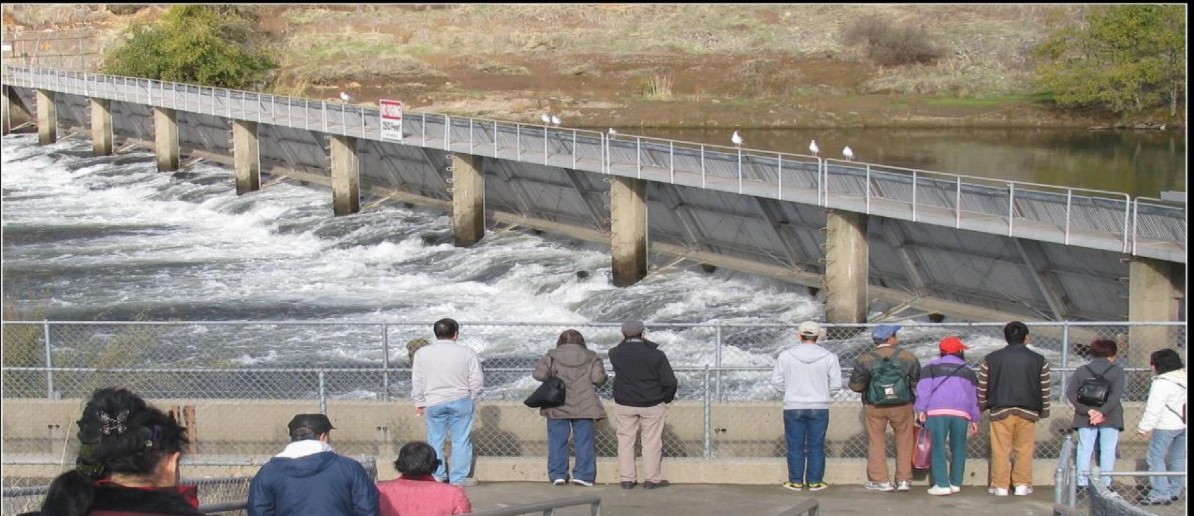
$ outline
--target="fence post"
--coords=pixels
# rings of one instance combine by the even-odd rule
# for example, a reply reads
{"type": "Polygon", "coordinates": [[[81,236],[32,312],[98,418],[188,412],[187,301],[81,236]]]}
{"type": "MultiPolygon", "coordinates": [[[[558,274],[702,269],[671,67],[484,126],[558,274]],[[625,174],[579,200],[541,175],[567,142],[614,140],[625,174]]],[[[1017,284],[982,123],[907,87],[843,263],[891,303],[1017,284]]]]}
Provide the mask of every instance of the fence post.
{"type": "Polygon", "coordinates": [[[703,457],[708,459],[713,457],[711,437],[712,433],[711,422],[711,407],[709,366],[705,365],[703,371],[703,457]]]}
{"type": "Polygon", "coordinates": [[[50,325],[48,321],[44,321],[43,325],[45,349],[47,384],[47,398],[53,400],[54,398],[53,368],[51,350],[50,325]]]}
{"type": "Polygon", "coordinates": [[[723,348],[722,341],[722,327],[720,324],[715,327],[716,333],[715,366],[718,368],[715,380],[715,398],[720,402],[724,402],[721,389],[721,381],[723,373],[722,368],[722,352],[723,348]]]}
{"type": "Polygon", "coordinates": [[[1062,371],[1059,371],[1059,388],[1063,396],[1059,399],[1064,399],[1066,390],[1067,378],[1067,372],[1069,356],[1069,333],[1070,325],[1068,321],[1063,321],[1063,332],[1062,336],[1063,342],[1061,360],[1061,367],[1062,371]]]}
{"type": "Polygon", "coordinates": [[[382,326],[383,363],[383,394],[382,399],[385,403],[389,401],[389,393],[390,379],[389,374],[390,370],[388,336],[388,325],[383,323],[382,326]]]}
{"type": "Polygon", "coordinates": [[[325,371],[321,369],[318,373],[319,386],[318,390],[319,394],[320,408],[320,412],[326,415],[327,411],[327,397],[325,379],[325,371]]]}

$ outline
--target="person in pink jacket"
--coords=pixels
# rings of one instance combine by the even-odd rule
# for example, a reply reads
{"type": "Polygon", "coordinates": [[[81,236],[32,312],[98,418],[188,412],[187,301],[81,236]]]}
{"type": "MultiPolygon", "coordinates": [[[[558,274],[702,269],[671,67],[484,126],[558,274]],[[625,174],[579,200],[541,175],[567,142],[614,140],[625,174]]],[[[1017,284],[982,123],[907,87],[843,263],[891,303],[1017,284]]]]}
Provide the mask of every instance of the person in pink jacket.
{"type": "Polygon", "coordinates": [[[433,447],[422,441],[412,441],[403,446],[394,465],[401,475],[399,478],[378,483],[380,516],[449,516],[471,512],[472,508],[464,489],[460,486],[436,481],[433,474],[439,464],[439,460],[433,447]]]}

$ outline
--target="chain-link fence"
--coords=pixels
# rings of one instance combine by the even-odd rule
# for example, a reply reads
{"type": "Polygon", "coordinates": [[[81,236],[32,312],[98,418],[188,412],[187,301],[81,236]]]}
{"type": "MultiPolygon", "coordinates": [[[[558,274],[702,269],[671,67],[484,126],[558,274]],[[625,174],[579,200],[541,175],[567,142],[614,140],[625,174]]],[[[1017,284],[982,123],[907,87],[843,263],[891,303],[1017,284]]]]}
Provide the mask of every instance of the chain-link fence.
{"type": "Polygon", "coordinates": [[[1141,459],[1133,460],[1137,469],[1146,471],[1129,471],[1101,472],[1098,466],[1092,464],[1089,479],[1086,486],[1078,485],[1078,478],[1083,472],[1076,469],[1076,451],[1075,439],[1068,435],[1064,440],[1055,476],[1055,504],[1076,509],[1083,514],[1116,516],[1121,515],[1139,516],[1148,515],[1164,516],[1186,514],[1188,499],[1184,488],[1180,490],[1182,494],[1178,497],[1151,503],[1147,500],[1150,489],[1150,478],[1165,477],[1170,482],[1177,482],[1185,486],[1187,472],[1147,472],[1147,464],[1141,464],[1141,459]],[[1110,484],[1105,483],[1105,479],[1110,479],[1110,484]]]}
{"type": "MultiPolygon", "coordinates": [[[[338,431],[336,448],[344,453],[392,457],[401,442],[424,438],[424,430],[411,409],[409,364],[405,344],[415,338],[431,338],[431,323],[335,322],[4,322],[3,402],[5,414],[35,412],[58,423],[25,427],[7,424],[3,441],[6,465],[18,455],[59,462],[74,455],[73,424],[84,400],[98,386],[121,385],[184,417],[196,443],[188,457],[235,455],[268,458],[286,441],[280,430],[254,421],[284,421],[297,412],[355,413],[353,427],[338,431]]],[[[789,325],[648,324],[647,338],[659,343],[675,370],[680,385],[676,402],[669,406],[664,438],[664,456],[720,459],[784,457],[781,393],[769,385],[777,353],[794,343],[795,328],[789,325]]],[[[546,437],[543,418],[520,403],[538,384],[529,372],[565,329],[577,329],[613,374],[606,354],[621,340],[619,324],[461,323],[460,342],[478,351],[486,379],[473,436],[478,457],[545,457],[546,437]]],[[[1089,361],[1086,349],[1094,337],[1120,342],[1120,362],[1129,374],[1124,399],[1126,424],[1138,421],[1150,383],[1147,354],[1162,347],[1186,348],[1185,323],[1030,323],[1031,347],[1049,359],[1053,373],[1053,416],[1038,426],[1037,459],[1057,459],[1073,414],[1062,394],[1071,371],[1089,361]]],[[[986,354],[1003,347],[1002,323],[908,324],[900,332],[901,346],[917,355],[923,364],[938,356],[937,344],[944,336],[957,335],[971,347],[965,358],[975,368],[986,354]]],[[[831,407],[827,451],[830,458],[865,458],[868,449],[858,394],[842,388],[831,407]]],[[[844,384],[858,355],[872,348],[869,325],[827,325],[822,345],[839,356],[844,384]]],[[[616,457],[617,443],[614,427],[604,420],[596,427],[596,448],[599,457],[616,457]]],[[[1125,464],[1144,460],[1148,443],[1126,433],[1119,446],[1125,464]]],[[[967,456],[984,459],[990,452],[986,431],[968,439],[967,456]]],[[[24,480],[5,471],[4,486],[44,485],[45,479],[24,480]]],[[[612,380],[597,390],[612,411],[612,380]]]]}

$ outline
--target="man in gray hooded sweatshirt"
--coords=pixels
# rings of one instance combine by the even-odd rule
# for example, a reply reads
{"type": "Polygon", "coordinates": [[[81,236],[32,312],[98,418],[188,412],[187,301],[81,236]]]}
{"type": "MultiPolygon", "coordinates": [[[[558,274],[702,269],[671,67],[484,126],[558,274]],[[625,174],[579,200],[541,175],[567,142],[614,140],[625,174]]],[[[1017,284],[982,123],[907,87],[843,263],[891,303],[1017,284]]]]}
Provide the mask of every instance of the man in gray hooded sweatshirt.
{"type": "Polygon", "coordinates": [[[784,392],[784,426],[787,449],[788,480],[781,485],[787,489],[819,491],[830,487],[823,481],[825,469],[825,455],[824,444],[829,421],[829,408],[833,395],[842,388],[841,370],[838,356],[816,343],[821,335],[821,326],[812,320],[800,324],[798,331],[800,343],[780,353],[771,377],[772,386],[784,392]]]}

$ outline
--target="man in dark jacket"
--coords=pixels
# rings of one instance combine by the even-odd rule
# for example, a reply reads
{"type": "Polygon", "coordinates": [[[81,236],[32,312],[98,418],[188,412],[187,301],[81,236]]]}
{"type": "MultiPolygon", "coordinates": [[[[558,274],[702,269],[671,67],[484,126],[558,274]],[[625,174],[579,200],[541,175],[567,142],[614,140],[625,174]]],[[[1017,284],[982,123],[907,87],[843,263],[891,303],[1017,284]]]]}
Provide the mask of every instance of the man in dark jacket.
{"type": "Polygon", "coordinates": [[[329,444],[330,432],[334,428],[325,414],[298,414],[288,424],[291,442],[284,450],[262,466],[251,482],[247,510],[249,516],[323,515],[336,516],[377,516],[379,509],[378,492],[374,482],[358,461],[336,454],[329,444]]]}
{"type": "Polygon", "coordinates": [[[979,381],[978,392],[980,406],[985,410],[989,410],[991,450],[990,483],[989,492],[998,496],[1007,496],[1011,487],[1013,495],[1026,496],[1032,493],[1032,462],[1035,450],[1036,422],[1049,416],[1051,392],[1050,366],[1042,355],[1028,349],[1029,331],[1024,323],[1014,320],[1003,327],[1006,346],[985,356],[978,376],[979,381]]]}
{"type": "Polygon", "coordinates": [[[609,352],[609,358],[614,370],[614,409],[617,425],[619,469],[622,489],[633,489],[637,483],[634,447],[636,436],[640,433],[645,476],[644,489],[653,489],[668,486],[668,481],[662,479],[661,467],[662,455],[662,436],[665,419],[665,405],[674,400],[678,384],[666,355],[657,349],[658,345],[645,339],[643,335],[645,329],[642,321],[630,321],[622,325],[623,340],[609,352]]]}

